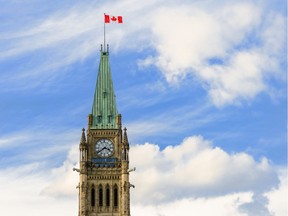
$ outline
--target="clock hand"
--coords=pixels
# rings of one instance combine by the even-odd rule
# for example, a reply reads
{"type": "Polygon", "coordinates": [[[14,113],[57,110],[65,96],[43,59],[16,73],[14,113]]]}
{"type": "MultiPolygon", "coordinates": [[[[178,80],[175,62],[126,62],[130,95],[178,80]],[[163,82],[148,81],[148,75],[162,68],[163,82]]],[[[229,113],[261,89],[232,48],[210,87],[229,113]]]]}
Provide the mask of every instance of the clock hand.
{"type": "Polygon", "coordinates": [[[105,149],[108,149],[106,147],[102,148],[100,151],[96,152],[99,153],[105,149]]]}

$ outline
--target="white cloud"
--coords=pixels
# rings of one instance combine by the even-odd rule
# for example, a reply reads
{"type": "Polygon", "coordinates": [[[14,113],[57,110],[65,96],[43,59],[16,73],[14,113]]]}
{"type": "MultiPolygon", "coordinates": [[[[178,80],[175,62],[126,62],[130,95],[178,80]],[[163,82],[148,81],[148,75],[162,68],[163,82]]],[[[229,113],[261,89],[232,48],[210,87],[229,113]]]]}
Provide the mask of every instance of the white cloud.
{"type": "Polygon", "coordinates": [[[68,153],[67,159],[64,161],[61,167],[59,167],[51,169],[51,177],[53,180],[49,185],[42,190],[41,194],[54,197],[74,197],[78,195],[76,187],[78,184],[78,180],[79,174],[76,172],[72,171],[74,167],[79,167],[79,163],[78,161],[79,155],[78,151],[79,151],[78,145],[76,145],[72,147],[68,153]]]}
{"type": "Polygon", "coordinates": [[[13,167],[10,169],[0,170],[0,187],[1,193],[0,197],[1,207],[1,214],[10,216],[23,215],[37,216],[41,215],[46,216],[53,215],[57,215],[61,216],[69,214],[70,215],[77,215],[77,198],[75,197],[67,199],[63,199],[59,198],[57,199],[41,195],[41,191],[50,183],[48,182],[53,180],[49,175],[49,170],[34,172],[39,168],[39,164],[31,164],[29,165],[21,166],[17,168],[13,167]]]}
{"type": "Polygon", "coordinates": [[[156,203],[170,201],[187,197],[215,196],[238,192],[254,191],[261,192],[269,190],[274,185],[278,183],[277,175],[273,169],[265,158],[258,162],[254,160],[251,156],[245,153],[230,154],[217,147],[213,147],[209,141],[205,140],[200,136],[186,138],[180,145],[174,146],[167,146],[162,150],[156,145],[146,143],[145,145],[136,145],[131,148],[131,166],[137,166],[137,174],[131,174],[132,183],[136,182],[136,188],[133,192],[133,198],[136,203],[156,203]],[[145,151],[145,156],[142,155],[145,151]]]}
{"type": "Polygon", "coordinates": [[[19,134],[14,134],[11,136],[8,135],[0,137],[0,147],[6,147],[4,146],[8,147],[6,146],[14,147],[16,144],[16,146],[20,144],[21,142],[30,140],[31,138],[31,134],[23,133],[17,133],[19,134]]]}
{"type": "Polygon", "coordinates": [[[268,208],[271,213],[276,216],[286,216],[288,212],[288,196],[287,177],[287,169],[284,170],[280,172],[280,176],[281,182],[279,186],[273,189],[264,195],[268,198],[269,203],[268,204],[268,208]]]}
{"type": "Polygon", "coordinates": [[[268,81],[270,76],[283,76],[283,70],[280,66],[283,61],[283,57],[285,40],[285,17],[272,11],[267,11],[262,7],[251,2],[244,1],[240,3],[232,1],[218,4],[217,9],[208,6],[204,7],[198,7],[194,5],[176,6],[177,7],[160,9],[155,17],[156,22],[152,29],[153,31],[154,43],[157,53],[154,59],[150,56],[139,63],[142,67],[150,64],[154,64],[161,70],[167,81],[173,84],[179,82],[190,74],[199,78],[202,82],[203,87],[207,90],[212,101],[217,106],[223,106],[229,104],[236,104],[253,99],[257,95],[262,92],[267,92],[270,85],[268,81]]]}
{"type": "Polygon", "coordinates": [[[264,81],[264,76],[263,72],[268,68],[273,68],[274,62],[266,56],[261,54],[260,51],[245,51],[243,52],[239,52],[232,56],[230,61],[226,65],[222,65],[208,66],[202,68],[199,75],[209,86],[208,92],[214,104],[218,106],[222,106],[228,104],[238,103],[239,99],[243,99],[248,100],[252,99],[260,92],[267,90],[264,81]]]}
{"type": "MultiPolygon", "coordinates": [[[[180,108],[169,110],[167,108],[167,112],[156,113],[147,115],[143,114],[140,118],[130,122],[126,124],[129,129],[129,139],[133,141],[134,144],[138,140],[144,137],[156,135],[160,133],[167,134],[175,134],[186,131],[190,131],[201,126],[209,124],[210,122],[214,122],[218,119],[227,118],[228,114],[226,112],[224,117],[220,114],[216,115],[210,113],[209,110],[212,106],[210,104],[203,102],[196,105],[196,103],[193,107],[189,106],[183,106],[180,108]],[[169,119],[169,123],[168,123],[162,119],[169,119]],[[193,124],[190,123],[193,122],[193,124]]],[[[149,98],[153,101],[153,97],[149,98]]],[[[170,96],[167,96],[166,99],[170,96]]]]}
{"type": "Polygon", "coordinates": [[[158,11],[155,18],[156,22],[152,29],[155,37],[155,45],[158,55],[155,62],[164,74],[169,82],[177,82],[179,78],[183,77],[187,74],[187,70],[196,70],[211,58],[223,58],[227,57],[236,45],[243,40],[248,32],[252,30],[254,26],[258,21],[259,11],[254,5],[242,3],[238,4],[233,3],[225,5],[217,10],[211,9],[195,7],[192,5],[187,5],[180,7],[167,8],[158,11]],[[245,19],[242,18],[245,13],[245,19]],[[169,21],[167,20],[169,16],[169,21]]]}
{"type": "Polygon", "coordinates": [[[50,168],[56,164],[59,164],[59,159],[64,157],[67,150],[70,149],[71,144],[78,143],[81,136],[81,130],[69,130],[69,131],[57,128],[57,130],[47,128],[48,125],[44,126],[39,125],[35,127],[23,130],[0,136],[0,151],[2,152],[1,165],[0,167],[4,167],[15,166],[21,164],[25,164],[32,163],[40,161],[45,164],[45,166],[50,168]],[[51,159],[53,159],[51,164],[51,159]]]}
{"type": "Polygon", "coordinates": [[[251,193],[239,193],[235,194],[231,194],[223,196],[218,197],[193,199],[183,199],[168,203],[157,205],[147,205],[145,206],[137,204],[138,205],[132,205],[132,215],[143,216],[164,216],[187,215],[191,215],[195,214],[198,216],[206,216],[210,215],[221,216],[247,216],[247,214],[243,213],[238,209],[241,205],[245,203],[249,203],[253,201],[251,193]]]}
{"type": "Polygon", "coordinates": [[[283,46],[286,42],[287,39],[286,36],[285,28],[287,20],[282,15],[275,12],[270,12],[266,18],[265,16],[266,22],[262,23],[265,25],[261,28],[264,30],[260,31],[260,36],[263,42],[263,46],[265,53],[269,53],[270,56],[277,56],[282,53],[282,55],[285,55],[285,46],[283,46]]]}

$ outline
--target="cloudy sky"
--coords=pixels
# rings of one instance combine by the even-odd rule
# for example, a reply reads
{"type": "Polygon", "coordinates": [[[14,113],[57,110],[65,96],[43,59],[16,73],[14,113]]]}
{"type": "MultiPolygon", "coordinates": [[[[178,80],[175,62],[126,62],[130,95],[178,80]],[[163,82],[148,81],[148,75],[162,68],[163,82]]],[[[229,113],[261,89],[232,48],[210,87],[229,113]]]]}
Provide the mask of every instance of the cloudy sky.
{"type": "Polygon", "coordinates": [[[123,24],[110,24],[106,26],[107,40],[110,46],[110,59],[118,109],[127,128],[131,147],[131,167],[137,167],[137,171],[131,174],[131,182],[137,186],[131,192],[132,216],[173,216],[177,215],[220,216],[287,216],[287,178],[286,163],[287,157],[286,134],[286,69],[287,25],[286,2],[282,0],[201,0],[148,0],[144,1],[122,0],[80,0],[22,0],[0,1],[0,101],[0,203],[1,215],[60,216],[77,216],[77,189],[78,175],[71,170],[78,165],[78,146],[82,128],[87,126],[87,116],[91,111],[99,60],[99,50],[103,40],[103,13],[123,16],[123,24]]]}

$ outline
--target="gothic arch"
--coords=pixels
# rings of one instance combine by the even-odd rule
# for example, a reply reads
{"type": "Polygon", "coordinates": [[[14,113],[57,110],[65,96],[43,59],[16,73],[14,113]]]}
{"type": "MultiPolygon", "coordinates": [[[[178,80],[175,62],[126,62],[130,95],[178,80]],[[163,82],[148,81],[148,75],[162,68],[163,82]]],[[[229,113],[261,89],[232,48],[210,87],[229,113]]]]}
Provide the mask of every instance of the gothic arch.
{"type": "Polygon", "coordinates": [[[118,187],[116,183],[113,187],[113,205],[115,208],[118,207],[118,196],[119,198],[118,191],[118,187]]]}
{"type": "Polygon", "coordinates": [[[91,190],[91,206],[94,207],[95,207],[95,188],[93,183],[91,190]]]}
{"type": "Polygon", "coordinates": [[[98,192],[99,190],[98,196],[99,194],[99,206],[102,207],[103,205],[103,188],[101,183],[99,186],[98,192]]]}
{"type": "Polygon", "coordinates": [[[106,194],[106,206],[109,207],[110,205],[110,187],[107,183],[105,191],[106,192],[105,196],[106,194]]]}

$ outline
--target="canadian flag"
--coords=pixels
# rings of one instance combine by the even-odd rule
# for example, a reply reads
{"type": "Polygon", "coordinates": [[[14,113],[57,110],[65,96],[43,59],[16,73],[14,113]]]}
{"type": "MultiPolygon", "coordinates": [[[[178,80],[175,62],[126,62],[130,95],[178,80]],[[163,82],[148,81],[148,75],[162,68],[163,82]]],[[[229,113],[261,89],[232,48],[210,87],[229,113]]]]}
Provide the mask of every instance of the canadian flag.
{"type": "Polygon", "coordinates": [[[104,19],[105,23],[113,23],[111,22],[123,23],[122,16],[113,16],[104,14],[104,19]]]}

